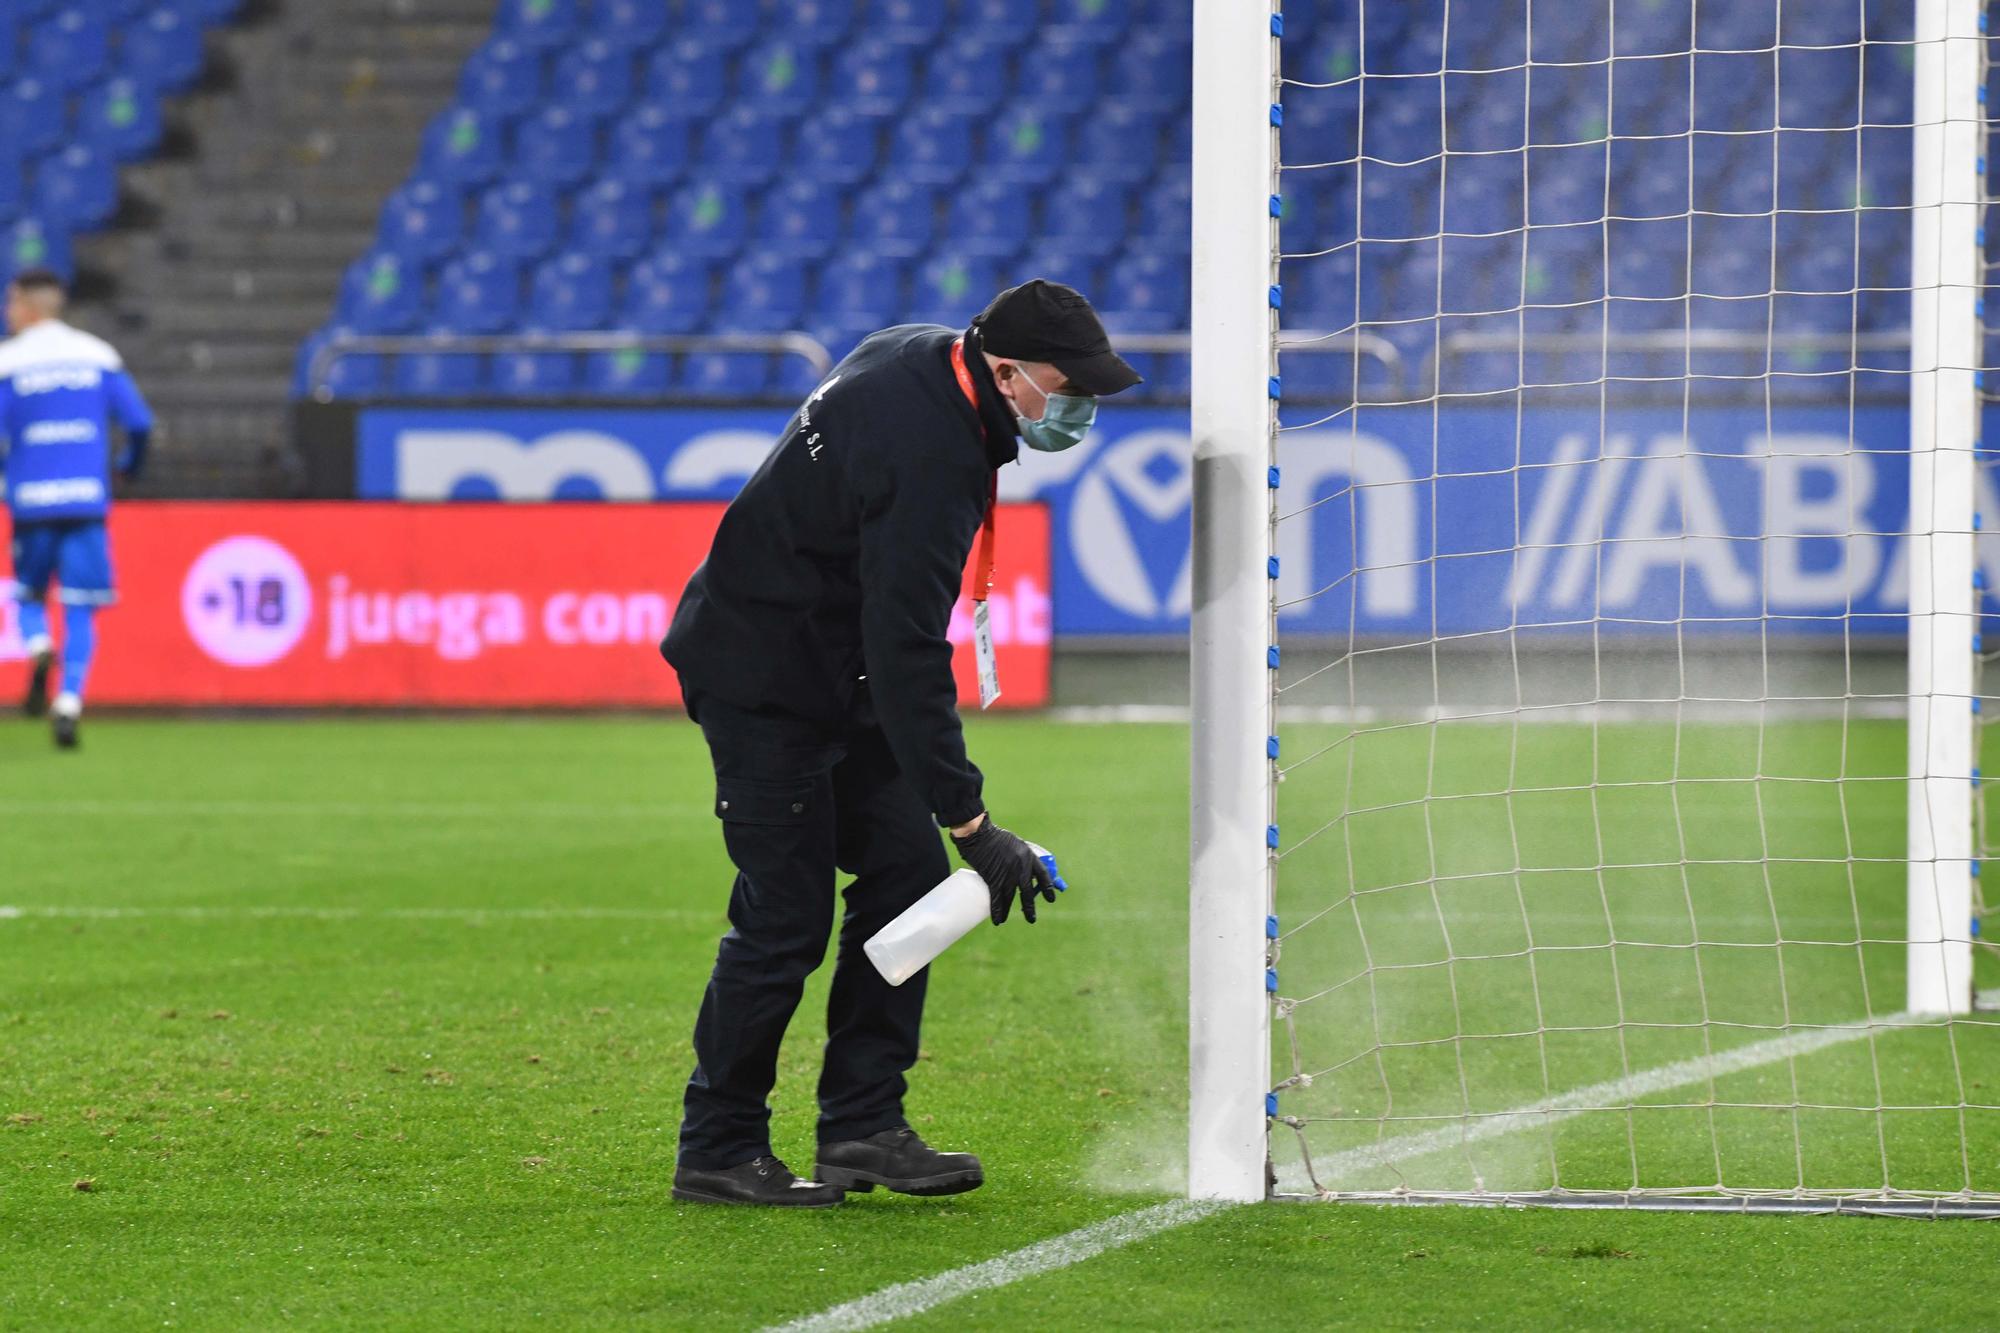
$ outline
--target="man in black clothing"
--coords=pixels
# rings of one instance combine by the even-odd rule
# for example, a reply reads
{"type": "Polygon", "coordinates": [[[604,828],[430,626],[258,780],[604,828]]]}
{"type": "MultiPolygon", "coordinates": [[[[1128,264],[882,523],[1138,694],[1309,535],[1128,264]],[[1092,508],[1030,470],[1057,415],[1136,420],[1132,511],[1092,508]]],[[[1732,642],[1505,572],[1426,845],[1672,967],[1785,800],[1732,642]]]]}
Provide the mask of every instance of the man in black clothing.
{"type": "Polygon", "coordinates": [[[863,943],[950,873],[937,825],[990,887],[993,924],[1004,922],[1017,895],[1030,923],[1037,895],[1054,900],[1048,870],[1027,844],[986,815],[980,771],[966,757],[946,631],[974,538],[990,520],[997,468],[1015,459],[1019,440],[1052,451],[1077,444],[1094,418],[1095,400],[1140,381],[1112,348],[1090,304],[1071,288],[1038,280],[1003,292],[962,335],[935,325],[898,326],[870,336],[818,386],[723,517],[708,558],[689,583],[662,649],[711,750],[725,844],[736,870],[729,921],[694,1030],[697,1065],[687,1086],[674,1197],[702,1201],[825,1207],[878,1184],[909,1194],[957,1194],[984,1181],[976,1156],[930,1150],[903,1120],[904,1074],[917,1057],[926,974],[891,988],[865,959],[863,943]],[[782,1036],[809,974],[823,959],[832,922],[836,867],[856,876],[845,892],[819,1096],[817,1182],[796,1179],[770,1149],[767,1102],[782,1036]]]}

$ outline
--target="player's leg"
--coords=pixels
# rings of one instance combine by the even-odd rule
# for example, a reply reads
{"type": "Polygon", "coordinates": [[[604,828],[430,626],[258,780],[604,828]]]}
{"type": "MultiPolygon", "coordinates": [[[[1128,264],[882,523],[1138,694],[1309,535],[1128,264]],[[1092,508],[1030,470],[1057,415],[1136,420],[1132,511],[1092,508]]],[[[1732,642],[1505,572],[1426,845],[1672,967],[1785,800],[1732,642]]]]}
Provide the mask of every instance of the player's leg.
{"type": "Polygon", "coordinates": [[[838,1192],[780,1189],[775,1197],[760,1196],[756,1165],[772,1159],[768,1106],[781,1040],[809,975],[823,959],[831,927],[834,892],[834,831],[829,774],[840,754],[838,744],[808,724],[742,710],[704,699],[698,710],[717,774],[715,809],[730,859],[738,870],[729,905],[730,930],[722,940],[693,1034],[697,1064],[685,1091],[675,1197],[722,1202],[838,1202],[838,1192]]]}
{"type": "Polygon", "coordinates": [[[905,1073],[917,1060],[928,973],[921,971],[898,987],[890,986],[864,955],[865,942],[951,873],[939,830],[920,796],[902,777],[880,730],[871,723],[855,738],[833,776],[840,867],[856,876],[845,892],[846,903],[828,1009],[828,1038],[820,1084],[819,1151],[814,1174],[823,1181],[862,1191],[879,1184],[911,1194],[952,1194],[978,1187],[984,1178],[976,1156],[934,1151],[910,1130],[904,1116],[905,1073]]]}
{"type": "Polygon", "coordinates": [[[12,535],[13,595],[17,603],[17,621],[31,675],[22,706],[25,715],[39,717],[48,710],[48,684],[54,659],[54,648],[47,615],[46,600],[57,563],[58,535],[56,524],[16,524],[12,535]]]}
{"type": "Polygon", "coordinates": [[[73,749],[77,743],[86,685],[97,647],[96,612],[116,600],[107,528],[101,520],[61,525],[57,574],[64,611],[61,688],[51,708],[57,744],[73,749]]]}

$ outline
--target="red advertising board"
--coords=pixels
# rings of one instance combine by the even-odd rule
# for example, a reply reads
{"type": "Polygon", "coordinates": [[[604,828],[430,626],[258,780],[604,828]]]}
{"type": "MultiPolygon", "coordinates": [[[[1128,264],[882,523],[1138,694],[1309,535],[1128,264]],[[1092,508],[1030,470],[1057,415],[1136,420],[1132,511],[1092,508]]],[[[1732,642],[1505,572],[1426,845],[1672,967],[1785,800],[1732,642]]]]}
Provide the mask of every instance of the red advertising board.
{"type": "MultiPolygon", "coordinates": [[[[397,503],[137,503],[116,508],[110,528],[121,602],[104,615],[89,700],[102,704],[227,706],[592,707],[669,705],[679,702],[677,681],[656,650],[688,577],[707,553],[722,503],[478,505],[422,506],[397,503]]],[[[1003,694],[998,706],[1036,706],[1049,698],[1049,519],[1039,505],[1007,505],[999,513],[999,566],[990,606],[1003,694]]],[[[951,621],[961,701],[977,707],[969,602],[962,601],[951,621]]],[[[0,618],[0,695],[24,684],[19,632],[9,603],[0,618]]]]}

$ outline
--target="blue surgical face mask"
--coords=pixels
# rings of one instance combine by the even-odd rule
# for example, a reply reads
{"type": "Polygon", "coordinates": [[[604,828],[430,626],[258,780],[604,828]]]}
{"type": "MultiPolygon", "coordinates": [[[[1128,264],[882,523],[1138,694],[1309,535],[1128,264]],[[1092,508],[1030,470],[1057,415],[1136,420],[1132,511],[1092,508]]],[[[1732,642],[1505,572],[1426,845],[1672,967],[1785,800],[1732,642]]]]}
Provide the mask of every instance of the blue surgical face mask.
{"type": "Polygon", "coordinates": [[[1061,452],[1080,444],[1095,421],[1097,406],[1096,398],[1047,393],[1017,366],[1017,378],[1031,385],[1044,398],[1045,406],[1039,419],[1029,419],[1016,404],[1019,431],[1031,448],[1045,452],[1061,452]]]}

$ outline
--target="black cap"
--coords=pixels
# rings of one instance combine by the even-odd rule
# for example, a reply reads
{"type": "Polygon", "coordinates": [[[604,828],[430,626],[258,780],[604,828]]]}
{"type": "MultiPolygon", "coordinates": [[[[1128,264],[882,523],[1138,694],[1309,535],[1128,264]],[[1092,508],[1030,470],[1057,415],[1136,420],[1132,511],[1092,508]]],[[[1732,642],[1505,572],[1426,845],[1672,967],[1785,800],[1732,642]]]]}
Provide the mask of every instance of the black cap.
{"type": "Polygon", "coordinates": [[[1109,396],[1142,382],[1140,376],[1114,352],[1102,324],[1086,298],[1072,287],[1036,278],[1000,293],[973,322],[986,352],[1010,359],[1054,364],[1076,387],[1093,396],[1109,396]]]}

